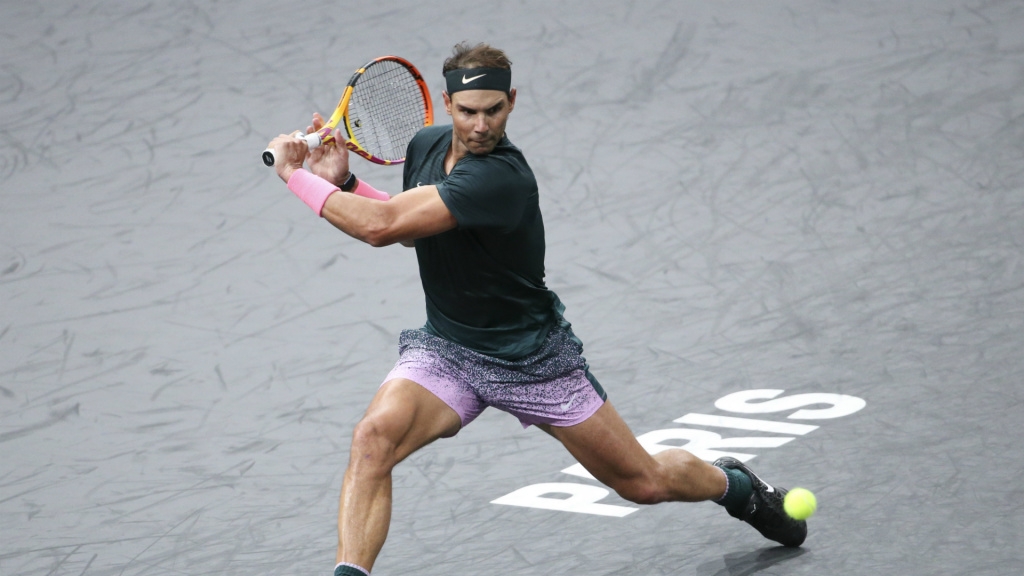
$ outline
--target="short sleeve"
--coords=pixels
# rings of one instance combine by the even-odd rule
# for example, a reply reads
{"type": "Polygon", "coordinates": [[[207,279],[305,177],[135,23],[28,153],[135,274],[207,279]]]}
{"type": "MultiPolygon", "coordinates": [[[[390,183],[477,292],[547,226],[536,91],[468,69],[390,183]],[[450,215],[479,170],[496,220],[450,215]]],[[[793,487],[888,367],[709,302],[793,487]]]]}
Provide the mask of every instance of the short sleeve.
{"type": "Polygon", "coordinates": [[[460,226],[464,228],[494,228],[509,232],[519,224],[532,196],[536,195],[536,183],[527,167],[525,171],[499,158],[485,156],[481,157],[467,157],[458,163],[443,183],[437,186],[442,199],[460,226]]]}

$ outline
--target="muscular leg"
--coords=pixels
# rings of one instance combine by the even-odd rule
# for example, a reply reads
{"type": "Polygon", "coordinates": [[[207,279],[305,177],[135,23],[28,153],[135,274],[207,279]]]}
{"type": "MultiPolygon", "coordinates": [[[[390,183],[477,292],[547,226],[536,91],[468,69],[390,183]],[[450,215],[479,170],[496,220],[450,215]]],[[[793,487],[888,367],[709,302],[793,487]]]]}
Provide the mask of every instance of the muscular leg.
{"type": "Polygon", "coordinates": [[[340,501],[338,522],[339,540],[336,562],[349,562],[370,570],[384,543],[390,523],[392,496],[392,468],[420,448],[439,438],[454,435],[461,426],[461,419],[454,410],[426,389],[409,380],[396,379],[383,384],[353,433],[349,464],[345,474],[340,501]]]}
{"type": "Polygon", "coordinates": [[[559,440],[580,463],[596,478],[628,500],[642,504],[651,504],[667,501],[702,501],[720,498],[726,490],[726,479],[722,471],[682,449],[666,450],[652,456],[641,446],[610,402],[606,402],[595,414],[582,423],[569,427],[539,426],[559,440]]]}

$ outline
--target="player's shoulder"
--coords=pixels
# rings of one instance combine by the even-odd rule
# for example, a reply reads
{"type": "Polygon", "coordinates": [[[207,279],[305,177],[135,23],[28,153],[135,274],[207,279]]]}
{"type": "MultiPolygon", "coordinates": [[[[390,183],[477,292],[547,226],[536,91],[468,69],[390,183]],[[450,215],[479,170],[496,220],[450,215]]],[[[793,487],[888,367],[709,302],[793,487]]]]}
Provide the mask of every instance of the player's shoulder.
{"type": "Polygon", "coordinates": [[[486,166],[492,170],[504,173],[511,177],[517,177],[518,179],[533,180],[534,175],[522,151],[511,142],[506,135],[489,154],[475,156],[470,154],[466,157],[468,165],[486,166]]]}
{"type": "Polygon", "coordinates": [[[427,159],[432,158],[444,153],[450,144],[451,128],[442,126],[429,126],[421,129],[413,136],[406,148],[406,155],[405,172],[408,176],[410,171],[427,159]]]}
{"type": "Polygon", "coordinates": [[[432,125],[420,129],[414,136],[409,145],[425,146],[427,147],[451,137],[452,127],[441,125],[432,125]]]}

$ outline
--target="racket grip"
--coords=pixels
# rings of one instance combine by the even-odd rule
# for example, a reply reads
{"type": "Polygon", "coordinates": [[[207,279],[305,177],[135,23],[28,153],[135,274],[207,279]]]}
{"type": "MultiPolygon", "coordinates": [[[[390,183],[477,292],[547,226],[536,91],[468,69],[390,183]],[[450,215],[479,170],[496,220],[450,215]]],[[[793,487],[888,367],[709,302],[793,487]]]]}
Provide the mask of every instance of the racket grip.
{"type": "MultiPolygon", "coordinates": [[[[295,136],[306,141],[309,150],[315,149],[323,144],[323,140],[320,134],[316,132],[308,134],[294,133],[295,136]]],[[[272,148],[267,148],[262,154],[262,160],[266,166],[271,167],[275,165],[276,159],[276,151],[272,148]]]]}

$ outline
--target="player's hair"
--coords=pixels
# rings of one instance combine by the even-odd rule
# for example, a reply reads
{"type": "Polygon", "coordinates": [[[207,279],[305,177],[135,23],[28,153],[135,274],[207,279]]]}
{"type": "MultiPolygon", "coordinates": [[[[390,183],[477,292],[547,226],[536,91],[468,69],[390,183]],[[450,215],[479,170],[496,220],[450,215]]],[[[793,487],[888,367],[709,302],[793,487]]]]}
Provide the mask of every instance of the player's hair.
{"type": "Polygon", "coordinates": [[[463,41],[453,47],[452,54],[443,64],[443,74],[447,74],[450,70],[480,68],[498,68],[510,70],[512,63],[504,52],[485,43],[481,43],[471,46],[467,42],[463,41]]]}

